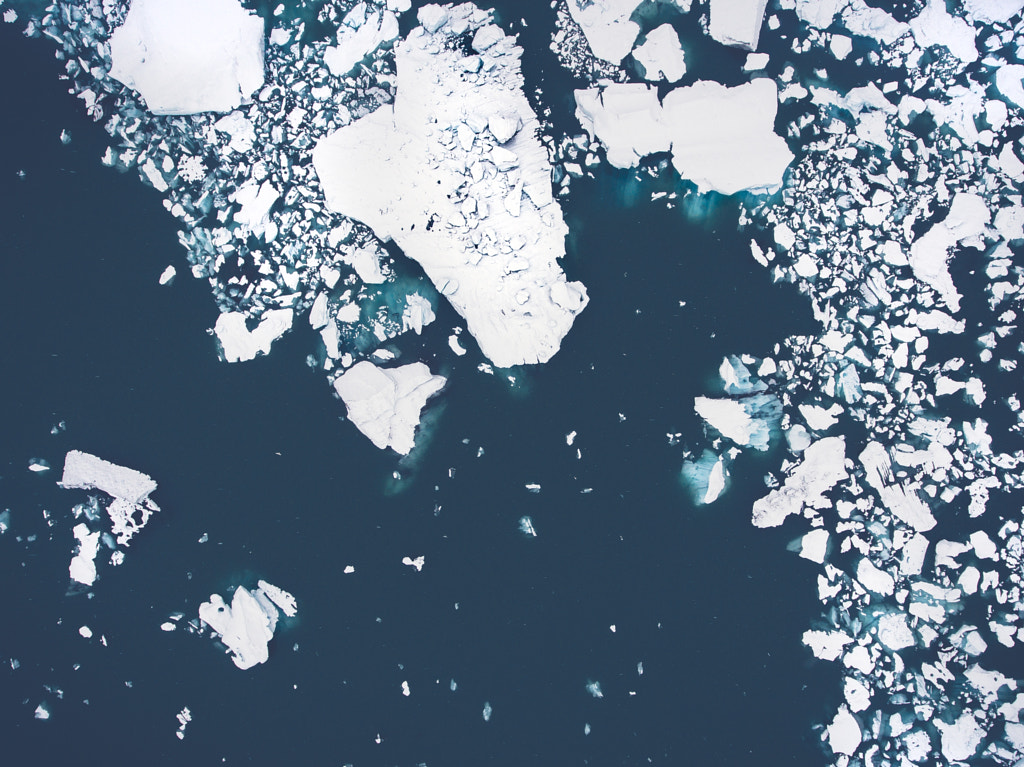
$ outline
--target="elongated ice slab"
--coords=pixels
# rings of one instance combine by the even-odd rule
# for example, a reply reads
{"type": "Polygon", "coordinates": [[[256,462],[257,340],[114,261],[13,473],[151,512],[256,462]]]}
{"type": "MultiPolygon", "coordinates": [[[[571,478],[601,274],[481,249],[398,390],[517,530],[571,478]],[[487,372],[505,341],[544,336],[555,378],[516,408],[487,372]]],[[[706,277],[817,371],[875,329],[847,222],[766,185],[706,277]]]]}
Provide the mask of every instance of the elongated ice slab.
{"type": "Polygon", "coordinates": [[[140,92],[152,113],[166,115],[229,111],[239,106],[264,82],[264,24],[262,18],[243,9],[238,0],[133,0],[124,22],[110,37],[111,77],[140,92]]]}
{"type": "Polygon", "coordinates": [[[559,206],[553,199],[547,153],[537,137],[538,123],[522,91],[523,80],[519,70],[520,49],[475,6],[466,4],[454,7],[425,6],[420,12],[421,25],[395,46],[397,89],[394,105],[388,105],[320,140],[312,155],[329,208],[367,223],[381,239],[393,239],[408,256],[419,262],[436,287],[463,317],[484,354],[500,367],[547,361],[559,348],[575,317],[588,303],[584,285],[567,281],[556,260],[564,255],[565,226],[559,206]],[[472,38],[472,52],[466,52],[452,42],[463,32],[472,38]]]}
{"type": "Polygon", "coordinates": [[[362,360],[336,380],[335,389],[346,405],[349,420],[380,449],[390,447],[400,454],[408,454],[414,446],[415,432],[420,420],[420,414],[428,399],[442,389],[447,380],[442,376],[432,375],[425,364],[417,363],[391,368],[381,368],[362,360]]]}

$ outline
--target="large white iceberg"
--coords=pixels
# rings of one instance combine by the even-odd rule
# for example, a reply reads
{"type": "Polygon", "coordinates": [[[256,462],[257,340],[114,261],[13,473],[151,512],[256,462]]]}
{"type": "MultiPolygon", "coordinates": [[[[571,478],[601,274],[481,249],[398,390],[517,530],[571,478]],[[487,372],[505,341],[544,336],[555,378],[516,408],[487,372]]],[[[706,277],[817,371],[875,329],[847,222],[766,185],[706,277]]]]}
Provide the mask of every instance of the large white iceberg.
{"type": "Polygon", "coordinates": [[[111,76],[141,94],[152,113],[167,115],[230,111],[246,101],[264,82],[264,23],[262,18],[245,10],[237,0],[134,0],[123,24],[110,37],[111,76]]]}
{"type": "Polygon", "coordinates": [[[330,208],[368,224],[379,238],[393,240],[416,261],[464,319],[484,354],[500,367],[547,361],[558,350],[575,317],[588,303],[584,285],[567,281],[556,259],[564,255],[565,226],[559,206],[553,201],[547,152],[536,136],[540,126],[523,93],[519,61],[522,50],[489,21],[489,14],[468,3],[454,7],[425,6],[419,13],[421,25],[395,46],[397,76],[395,101],[319,141],[312,158],[330,208]],[[454,43],[462,32],[473,41],[469,53],[454,43]]]}
{"type": "Polygon", "coordinates": [[[756,193],[771,193],[781,186],[784,173],[793,157],[783,138],[775,133],[774,126],[778,103],[778,89],[770,79],[761,78],[732,88],[710,81],[703,81],[671,91],[659,105],[655,89],[635,84],[611,84],[603,87],[576,91],[577,116],[585,130],[605,146],[609,162],[616,167],[633,167],[644,155],[671,150],[673,165],[681,177],[694,182],[699,191],[716,191],[727,196],[744,190],[756,193]]]}
{"type": "Polygon", "coordinates": [[[420,414],[428,399],[442,389],[447,380],[442,376],[432,375],[425,364],[417,363],[391,368],[380,368],[367,361],[361,361],[347,371],[335,381],[335,389],[346,405],[349,420],[380,449],[390,447],[402,455],[408,454],[414,446],[415,431],[420,421],[420,414]]]}

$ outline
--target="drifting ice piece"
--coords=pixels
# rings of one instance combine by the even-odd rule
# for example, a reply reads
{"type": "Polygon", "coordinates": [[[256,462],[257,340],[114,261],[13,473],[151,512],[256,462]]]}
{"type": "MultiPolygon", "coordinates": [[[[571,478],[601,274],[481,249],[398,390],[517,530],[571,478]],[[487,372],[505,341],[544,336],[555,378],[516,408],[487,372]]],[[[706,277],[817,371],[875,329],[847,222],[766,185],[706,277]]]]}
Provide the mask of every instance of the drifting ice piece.
{"type": "Polygon", "coordinates": [[[712,38],[724,44],[752,51],[757,49],[760,32],[767,3],[767,0],[711,0],[709,32],[712,38]]]}
{"type": "Polygon", "coordinates": [[[395,102],[339,130],[317,143],[312,159],[330,208],[368,224],[381,239],[393,239],[408,256],[419,262],[436,287],[463,317],[484,354],[499,367],[544,362],[557,352],[576,315],[587,305],[585,286],[567,281],[556,260],[563,255],[566,229],[558,204],[553,201],[547,152],[536,136],[540,127],[522,91],[523,80],[519,67],[520,50],[471,3],[453,7],[426,6],[418,11],[421,25],[395,46],[397,77],[395,102]],[[458,40],[473,33],[474,52],[467,55],[458,40]]]}
{"type": "Polygon", "coordinates": [[[766,394],[756,394],[739,399],[695,397],[694,410],[713,428],[738,445],[751,446],[759,450],[767,450],[773,428],[777,425],[781,412],[781,405],[776,397],[766,394]]]}
{"type": "Polygon", "coordinates": [[[374,51],[382,44],[395,39],[399,33],[398,17],[387,9],[367,12],[366,3],[358,3],[345,17],[337,35],[338,46],[327,48],[324,54],[324,62],[333,74],[343,78],[365,57],[374,51]]]}
{"type": "Polygon", "coordinates": [[[111,77],[140,92],[152,113],[165,115],[231,111],[244,102],[264,81],[264,27],[262,18],[243,9],[238,0],[134,0],[123,24],[110,37],[111,77]]]}
{"type": "Polygon", "coordinates": [[[425,364],[418,363],[392,368],[379,368],[367,361],[361,361],[347,371],[335,381],[335,389],[346,405],[349,420],[380,449],[390,447],[400,454],[408,454],[414,446],[414,435],[420,419],[420,414],[428,399],[442,388],[446,381],[445,377],[432,375],[425,364]]]}

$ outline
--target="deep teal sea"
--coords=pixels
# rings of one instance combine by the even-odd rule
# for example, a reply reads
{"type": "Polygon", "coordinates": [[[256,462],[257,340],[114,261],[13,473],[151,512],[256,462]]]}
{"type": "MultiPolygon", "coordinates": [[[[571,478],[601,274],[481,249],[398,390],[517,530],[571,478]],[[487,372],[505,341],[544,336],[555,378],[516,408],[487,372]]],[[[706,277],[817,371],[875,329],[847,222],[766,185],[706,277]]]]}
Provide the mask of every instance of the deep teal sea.
{"type": "MultiPolygon", "coordinates": [[[[218,361],[211,328],[218,314],[207,285],[190,277],[175,225],[155,191],[100,164],[107,136],[62,85],[49,42],[22,38],[20,25],[0,25],[0,63],[9,80],[0,117],[0,328],[0,510],[11,510],[11,527],[0,539],[0,763],[7,765],[581,765],[816,765],[823,761],[814,724],[832,715],[840,695],[837,669],[813,660],[799,638],[819,613],[813,565],[786,551],[787,533],[753,529],[748,513],[782,454],[744,455],[733,466],[730,492],[711,507],[695,508],[678,477],[684,450],[703,440],[692,398],[711,392],[725,354],[767,355],[786,334],[814,329],[806,300],[753,262],[732,201],[716,200],[703,212],[646,202],[655,185],[603,167],[592,180],[577,181],[563,206],[571,231],[565,271],[586,284],[592,299],[550,364],[513,372],[516,384],[480,372],[477,347],[449,366],[445,336],[461,321],[448,306],[402,361],[445,362],[449,384],[432,409],[411,462],[377,450],[349,423],[322,375],[304,364],[315,339],[303,320],[263,358],[233,366],[218,361]],[[65,454],[74,447],[151,474],[162,511],[133,542],[121,568],[104,567],[91,595],[67,593],[73,507],[87,494],[56,487],[65,454]],[[194,616],[201,600],[262,577],[296,594],[300,616],[278,628],[266,665],[240,672],[209,638],[159,630],[172,611],[194,616]],[[180,742],[175,715],[186,705],[194,717],[180,742]],[[517,529],[521,516],[531,515],[538,535],[528,538],[517,529]],[[173,285],[156,284],[168,263],[179,269],[173,285]],[[49,460],[51,472],[29,473],[32,458],[49,460]],[[419,574],[400,560],[421,555],[427,560],[419,574]],[[42,700],[53,713],[47,722],[32,718],[42,700]]],[[[542,85],[560,131],[573,132],[568,80],[542,45],[551,31],[536,23],[523,30],[528,86],[542,85]]],[[[540,2],[537,22],[552,13],[540,2]]]]}

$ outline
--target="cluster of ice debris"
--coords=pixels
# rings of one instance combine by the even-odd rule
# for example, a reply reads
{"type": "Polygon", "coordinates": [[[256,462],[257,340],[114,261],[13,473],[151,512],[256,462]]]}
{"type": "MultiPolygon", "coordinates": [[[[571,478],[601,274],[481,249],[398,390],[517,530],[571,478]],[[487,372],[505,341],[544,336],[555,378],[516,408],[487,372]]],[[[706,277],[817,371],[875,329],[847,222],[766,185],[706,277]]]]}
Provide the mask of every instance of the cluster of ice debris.
{"type": "MultiPolygon", "coordinates": [[[[932,0],[898,18],[861,0],[781,0],[762,27],[763,2],[713,2],[701,26],[722,42],[756,50],[760,39],[787,53],[748,57],[748,70],[779,96],[784,134],[797,159],[760,192],[781,188],[781,194],[748,204],[740,223],[752,229],[751,254],[778,281],[793,281],[809,297],[821,333],[788,338],[768,357],[728,357],[721,365],[724,396],[697,397],[694,406],[715,439],[687,457],[682,471],[698,502],[713,503],[726,488],[730,462],[745,448],[764,450],[783,437],[791,456],[752,510],[753,525],[804,528],[791,548],[816,565],[823,615],[803,639],[814,656],[841,665],[844,702],[821,732],[836,765],[1017,764],[1024,755],[1024,681],[1008,676],[999,647],[1014,648],[1024,641],[1020,593],[1024,579],[1024,536],[1017,496],[1024,452],[1014,446],[1024,429],[1019,390],[1024,232],[1024,44],[1021,0],[971,0],[952,6],[932,0]],[[730,6],[757,14],[753,27],[739,18],[715,12],[730,6]]],[[[592,65],[566,42],[576,39],[563,18],[553,46],[569,69],[596,84],[577,97],[581,122],[616,167],[636,167],[644,156],[676,149],[663,127],[675,92],[658,93],[606,64],[621,62],[641,30],[635,3],[566,1],[567,8],[605,14],[620,46],[613,51],[576,12],[577,28],[605,64],[592,65]]],[[[575,158],[585,153],[590,168],[598,147],[585,137],[562,144],[567,177],[584,175],[575,158]]]]}
{"type": "Polygon", "coordinates": [[[145,526],[159,507],[148,497],[157,487],[157,483],[144,473],[108,462],[91,454],[73,449],[67,453],[60,485],[67,489],[99,490],[111,498],[102,504],[98,496],[91,496],[87,503],[76,505],[73,510],[76,519],[81,519],[73,529],[77,550],[69,567],[70,579],[83,586],[91,586],[97,578],[96,560],[102,544],[111,550],[110,563],[119,566],[124,559],[123,547],[127,547],[132,537],[145,526]],[[101,512],[104,508],[110,520],[110,530],[100,529],[101,512]]]}
{"type": "Polygon", "coordinates": [[[440,292],[464,318],[482,353],[500,368],[549,360],[588,299],[583,285],[566,280],[557,261],[564,253],[565,224],[551,188],[552,169],[537,135],[539,124],[522,92],[521,49],[475,5],[425,6],[418,10],[419,26],[399,42],[399,16],[410,9],[410,0],[330,1],[320,5],[316,21],[338,29],[333,39],[313,40],[303,21],[280,5],[268,21],[244,9],[237,0],[92,0],[51,5],[41,19],[29,19],[26,34],[56,41],[70,87],[114,140],[102,161],[121,170],[136,169],[144,181],[165,196],[164,205],[185,227],[180,236],[194,277],[208,280],[221,312],[213,330],[225,361],[246,361],[264,353],[304,315],[321,339],[308,364],[323,368],[332,384],[360,358],[386,363],[402,352],[389,341],[410,330],[417,334],[434,319],[440,292]],[[388,252],[383,241],[393,241],[422,266],[432,284],[388,252]]]}

